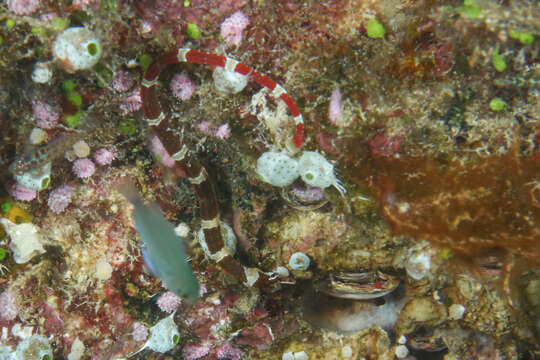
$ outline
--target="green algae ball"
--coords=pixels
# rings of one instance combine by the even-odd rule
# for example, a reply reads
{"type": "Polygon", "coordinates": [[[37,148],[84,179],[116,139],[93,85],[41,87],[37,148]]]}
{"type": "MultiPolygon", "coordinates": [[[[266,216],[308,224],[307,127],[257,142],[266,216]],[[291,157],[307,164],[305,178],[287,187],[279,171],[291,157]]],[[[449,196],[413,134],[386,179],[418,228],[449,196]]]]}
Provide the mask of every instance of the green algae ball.
{"type": "Polygon", "coordinates": [[[3,261],[5,258],[7,254],[7,252],[4,248],[0,248],[0,261],[3,261]]]}
{"type": "Polygon", "coordinates": [[[519,41],[524,45],[528,45],[533,43],[534,41],[534,35],[530,33],[520,33],[518,37],[519,41]]]}
{"type": "Polygon", "coordinates": [[[69,127],[74,128],[78,126],[83,113],[85,113],[81,110],[80,109],[77,113],[68,115],[65,116],[65,121],[66,123],[69,127]]]}
{"type": "Polygon", "coordinates": [[[141,54],[138,60],[141,67],[145,70],[149,69],[148,68],[152,63],[153,59],[152,59],[151,55],[147,54],[141,54]]]}
{"type": "Polygon", "coordinates": [[[119,131],[122,135],[131,136],[137,133],[137,125],[132,121],[127,120],[123,120],[119,123],[118,128],[119,131]]]}
{"type": "Polygon", "coordinates": [[[503,56],[499,54],[498,50],[496,50],[493,54],[492,59],[492,63],[494,67],[497,71],[501,72],[505,70],[507,66],[506,62],[503,56]]]}
{"type": "Polygon", "coordinates": [[[368,21],[366,28],[367,32],[367,35],[371,38],[375,39],[379,38],[383,38],[386,32],[385,28],[384,27],[377,19],[373,18],[368,21]]]}
{"type": "Polygon", "coordinates": [[[8,201],[4,201],[0,206],[0,210],[1,208],[2,212],[7,213],[10,211],[12,205],[11,202],[8,201]]]}
{"type": "Polygon", "coordinates": [[[189,37],[195,40],[199,39],[201,36],[201,31],[199,27],[195,24],[193,23],[189,23],[186,30],[189,37]]]}
{"type": "Polygon", "coordinates": [[[506,104],[501,98],[495,97],[490,101],[489,106],[493,111],[500,111],[504,109],[506,105],[506,104]]]}
{"type": "Polygon", "coordinates": [[[70,103],[79,108],[82,106],[82,97],[80,94],[76,93],[71,93],[67,98],[70,103]]]}

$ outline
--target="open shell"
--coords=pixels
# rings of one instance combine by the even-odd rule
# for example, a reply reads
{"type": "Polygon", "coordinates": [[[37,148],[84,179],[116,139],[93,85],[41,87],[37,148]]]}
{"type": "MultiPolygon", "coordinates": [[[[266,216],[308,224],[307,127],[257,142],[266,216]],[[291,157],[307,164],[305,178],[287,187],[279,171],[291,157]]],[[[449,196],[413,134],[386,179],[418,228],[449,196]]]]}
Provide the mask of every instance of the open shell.
{"type": "Polygon", "coordinates": [[[341,272],[330,274],[327,279],[320,284],[319,290],[333,297],[358,300],[363,300],[372,299],[385,296],[389,294],[396,289],[400,282],[400,280],[380,271],[368,271],[370,272],[349,273],[341,272]]]}
{"type": "Polygon", "coordinates": [[[292,184],[294,185],[281,189],[281,194],[282,198],[286,201],[288,205],[295,209],[303,211],[312,211],[320,208],[329,202],[325,196],[323,190],[319,188],[309,187],[304,187],[296,186],[296,184],[292,184]]]}

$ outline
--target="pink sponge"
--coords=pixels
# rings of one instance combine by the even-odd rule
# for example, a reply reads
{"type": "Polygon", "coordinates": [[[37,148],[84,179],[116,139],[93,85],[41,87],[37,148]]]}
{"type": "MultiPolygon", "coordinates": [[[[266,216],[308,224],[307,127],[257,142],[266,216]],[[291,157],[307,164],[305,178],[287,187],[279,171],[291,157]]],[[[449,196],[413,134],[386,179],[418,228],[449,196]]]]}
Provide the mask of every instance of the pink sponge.
{"type": "Polygon", "coordinates": [[[243,12],[237,11],[229,17],[225,19],[221,26],[221,35],[223,39],[227,44],[236,46],[240,45],[242,38],[242,31],[246,28],[249,23],[249,19],[243,12]]]}

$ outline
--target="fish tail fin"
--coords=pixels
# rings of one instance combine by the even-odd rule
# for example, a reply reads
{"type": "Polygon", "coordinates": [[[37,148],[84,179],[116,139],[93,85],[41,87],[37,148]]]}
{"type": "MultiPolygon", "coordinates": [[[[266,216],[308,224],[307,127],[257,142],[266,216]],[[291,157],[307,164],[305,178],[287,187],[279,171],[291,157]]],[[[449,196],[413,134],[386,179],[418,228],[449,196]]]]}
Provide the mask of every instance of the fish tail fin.
{"type": "Polygon", "coordinates": [[[129,202],[134,203],[141,200],[141,197],[133,179],[128,179],[123,181],[116,186],[116,190],[120,192],[129,202]]]}

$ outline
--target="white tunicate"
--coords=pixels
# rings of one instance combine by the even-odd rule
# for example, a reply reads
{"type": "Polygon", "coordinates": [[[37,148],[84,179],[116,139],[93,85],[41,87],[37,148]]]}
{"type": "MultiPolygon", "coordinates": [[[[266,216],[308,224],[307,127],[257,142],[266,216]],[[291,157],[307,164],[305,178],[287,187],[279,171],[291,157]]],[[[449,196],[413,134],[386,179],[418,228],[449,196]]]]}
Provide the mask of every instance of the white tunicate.
{"type": "Polygon", "coordinates": [[[297,252],[293,254],[292,254],[289,260],[289,267],[294,270],[300,271],[304,271],[308,269],[310,265],[310,258],[305,253],[301,252],[297,252]]]}
{"type": "Polygon", "coordinates": [[[295,352],[294,355],[294,359],[297,360],[309,360],[309,356],[305,351],[301,351],[299,352],[295,352]]]}
{"type": "Polygon", "coordinates": [[[294,360],[294,353],[292,352],[287,352],[282,354],[282,360],[294,360]]]}
{"type": "Polygon", "coordinates": [[[47,63],[41,63],[39,62],[35,64],[34,69],[32,72],[31,77],[32,81],[42,84],[48,83],[51,80],[53,73],[50,67],[47,63]]]}
{"type": "Polygon", "coordinates": [[[406,266],[406,270],[408,275],[415,280],[420,280],[424,278],[429,272],[431,265],[431,259],[430,255],[423,251],[418,251],[409,257],[406,266]]]}
{"type": "Polygon", "coordinates": [[[353,350],[351,346],[350,345],[346,345],[342,347],[341,352],[343,358],[347,359],[352,358],[353,354],[353,350]]]}
{"type": "Polygon", "coordinates": [[[15,353],[14,360],[53,360],[53,355],[52,350],[48,341],[45,337],[38,335],[33,335],[20,342],[17,347],[15,353]]]}
{"type": "Polygon", "coordinates": [[[16,224],[3,217],[0,222],[4,227],[6,232],[10,237],[11,241],[9,246],[13,253],[13,259],[18,264],[26,263],[35,256],[43,253],[46,251],[43,247],[43,239],[39,233],[39,228],[35,225],[31,223],[26,223],[16,224]]]}
{"type": "Polygon", "coordinates": [[[52,167],[50,162],[44,164],[40,167],[25,172],[21,174],[15,174],[14,177],[17,183],[22,186],[28,189],[33,190],[40,191],[45,189],[50,185],[51,167],[52,167]]]}
{"type": "Polygon", "coordinates": [[[88,69],[94,66],[99,60],[102,51],[100,42],[93,32],[83,27],[70,27],[59,34],[53,44],[53,52],[55,57],[68,72],[73,72],[88,69]]]}
{"type": "Polygon", "coordinates": [[[216,67],[213,72],[214,84],[218,91],[226,93],[235,94],[243,90],[246,86],[248,82],[248,76],[243,75],[227,69],[220,67],[216,67]]]}
{"type": "Polygon", "coordinates": [[[298,161],[299,167],[299,173],[303,181],[307,184],[314,187],[325,188],[333,185],[343,196],[346,191],[335,175],[333,165],[319,153],[310,151],[305,151],[298,161]]]}
{"type": "Polygon", "coordinates": [[[178,328],[173,319],[175,313],[174,311],[171,315],[161,320],[155,325],[153,327],[149,328],[150,336],[147,341],[140,350],[135,353],[129,355],[128,357],[131,357],[145,349],[149,349],[160,353],[164,353],[169,351],[179,343],[180,335],[178,328]]]}
{"type": "Polygon", "coordinates": [[[269,151],[262,154],[257,161],[257,173],[261,176],[262,180],[274,186],[283,187],[291,184],[299,177],[298,161],[283,153],[269,151]]]}

